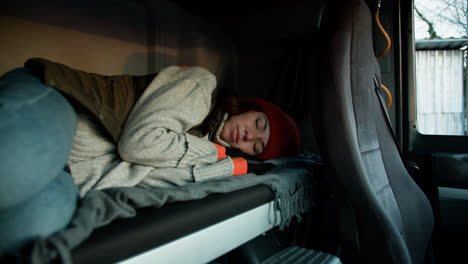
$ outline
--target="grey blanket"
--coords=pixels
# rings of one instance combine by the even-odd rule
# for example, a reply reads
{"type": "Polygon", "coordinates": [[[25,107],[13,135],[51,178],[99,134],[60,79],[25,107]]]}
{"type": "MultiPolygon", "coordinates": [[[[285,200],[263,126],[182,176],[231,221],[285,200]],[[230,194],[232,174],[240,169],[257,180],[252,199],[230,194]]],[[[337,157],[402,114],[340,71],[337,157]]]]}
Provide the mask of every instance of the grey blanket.
{"type": "Polygon", "coordinates": [[[34,241],[30,253],[31,263],[48,263],[59,258],[60,262],[71,263],[71,251],[92,234],[94,229],[108,224],[118,218],[136,217],[138,208],[150,206],[157,208],[176,201],[184,201],[201,199],[213,193],[226,193],[260,184],[265,184],[274,192],[276,206],[279,210],[281,218],[280,229],[284,229],[295,215],[300,221],[300,214],[307,211],[313,203],[312,190],[314,177],[313,172],[319,163],[317,156],[302,154],[294,158],[285,158],[277,160],[267,161],[274,163],[278,167],[264,175],[247,174],[242,176],[225,178],[202,183],[191,183],[183,186],[171,188],[147,189],[139,187],[133,187],[111,188],[103,190],[93,190],[87,193],[81,200],[75,216],[70,225],[65,229],[47,238],[40,238],[34,241]]]}

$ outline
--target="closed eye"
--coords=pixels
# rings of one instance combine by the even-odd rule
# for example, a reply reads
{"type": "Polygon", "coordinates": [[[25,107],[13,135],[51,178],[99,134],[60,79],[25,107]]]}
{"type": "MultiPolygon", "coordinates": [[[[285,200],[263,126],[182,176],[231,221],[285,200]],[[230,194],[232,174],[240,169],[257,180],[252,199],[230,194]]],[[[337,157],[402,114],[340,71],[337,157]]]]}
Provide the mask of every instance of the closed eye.
{"type": "MultiPolygon", "coordinates": [[[[269,122],[268,124],[268,120],[266,116],[262,116],[264,117],[260,117],[255,120],[255,124],[256,128],[266,132],[268,128],[269,122]]],[[[253,152],[257,154],[256,155],[263,153],[266,148],[266,144],[263,140],[259,140],[255,142],[253,146],[253,152]]]]}

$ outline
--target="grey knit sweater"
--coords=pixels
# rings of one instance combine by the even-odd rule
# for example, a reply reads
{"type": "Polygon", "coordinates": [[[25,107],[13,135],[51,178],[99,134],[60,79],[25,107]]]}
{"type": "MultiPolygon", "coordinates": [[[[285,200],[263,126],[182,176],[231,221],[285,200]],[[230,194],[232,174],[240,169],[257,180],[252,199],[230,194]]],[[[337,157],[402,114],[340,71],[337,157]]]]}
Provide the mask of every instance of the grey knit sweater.
{"type": "Polygon", "coordinates": [[[175,67],[168,67],[159,73],[136,103],[127,119],[121,134],[117,147],[105,133],[102,126],[90,115],[83,111],[78,109],[79,122],[72,151],[68,162],[74,179],[79,188],[82,196],[91,188],[102,189],[112,187],[134,186],[138,185],[148,187],[162,187],[179,186],[189,182],[201,182],[216,178],[232,176],[234,168],[232,159],[228,157],[219,161],[216,146],[206,138],[199,138],[185,132],[203,121],[210,109],[212,93],[216,86],[215,76],[205,69],[198,67],[183,68],[175,67]]]}

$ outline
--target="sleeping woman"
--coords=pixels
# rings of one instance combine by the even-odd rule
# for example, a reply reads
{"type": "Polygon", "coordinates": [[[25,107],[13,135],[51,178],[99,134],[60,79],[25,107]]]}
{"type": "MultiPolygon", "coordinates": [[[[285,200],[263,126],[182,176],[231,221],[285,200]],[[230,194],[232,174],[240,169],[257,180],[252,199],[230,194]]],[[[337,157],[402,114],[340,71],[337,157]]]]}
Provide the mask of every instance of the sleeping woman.
{"type": "Polygon", "coordinates": [[[0,156],[2,161],[0,187],[0,252],[13,252],[30,240],[38,236],[47,236],[65,227],[73,217],[79,198],[91,189],[98,189],[127,186],[140,186],[149,188],[178,186],[190,182],[203,182],[217,178],[264,172],[272,168],[270,163],[248,163],[244,155],[261,160],[274,159],[284,155],[297,154],[300,146],[299,131],[293,119],[275,105],[259,98],[215,97],[216,78],[208,71],[199,67],[167,67],[155,76],[104,76],[80,71],[43,59],[31,59],[21,68],[9,72],[0,77],[0,105],[2,145],[0,156]]]}

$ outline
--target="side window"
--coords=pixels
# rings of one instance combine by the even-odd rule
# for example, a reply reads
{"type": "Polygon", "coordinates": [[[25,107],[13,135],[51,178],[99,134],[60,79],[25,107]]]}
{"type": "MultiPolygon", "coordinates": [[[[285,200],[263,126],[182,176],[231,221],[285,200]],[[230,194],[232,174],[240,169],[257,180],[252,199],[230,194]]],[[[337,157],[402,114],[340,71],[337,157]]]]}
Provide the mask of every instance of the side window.
{"type": "Polygon", "coordinates": [[[417,120],[416,127],[420,134],[435,135],[468,135],[467,110],[467,57],[468,33],[467,0],[415,0],[414,7],[415,38],[416,52],[415,56],[416,78],[416,100],[417,120]]]}

